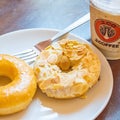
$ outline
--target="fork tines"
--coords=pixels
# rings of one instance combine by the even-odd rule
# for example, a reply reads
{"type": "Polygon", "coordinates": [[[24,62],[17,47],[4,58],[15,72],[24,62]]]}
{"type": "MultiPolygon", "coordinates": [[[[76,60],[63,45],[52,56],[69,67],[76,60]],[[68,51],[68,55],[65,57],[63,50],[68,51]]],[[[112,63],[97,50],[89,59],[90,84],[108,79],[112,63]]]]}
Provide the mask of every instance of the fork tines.
{"type": "Polygon", "coordinates": [[[38,55],[39,54],[35,53],[37,52],[32,49],[27,49],[27,50],[20,52],[16,54],[13,55],[17,57],[18,57],[26,61],[26,62],[30,62],[35,60],[38,55]]]}

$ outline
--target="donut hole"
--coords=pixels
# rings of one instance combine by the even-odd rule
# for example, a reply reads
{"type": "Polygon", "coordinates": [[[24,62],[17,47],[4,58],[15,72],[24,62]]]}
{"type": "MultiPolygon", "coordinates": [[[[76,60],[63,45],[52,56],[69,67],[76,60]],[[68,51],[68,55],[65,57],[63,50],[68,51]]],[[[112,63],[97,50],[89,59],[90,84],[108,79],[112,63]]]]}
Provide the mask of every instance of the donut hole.
{"type": "Polygon", "coordinates": [[[12,82],[12,81],[9,77],[1,75],[0,78],[0,86],[4,86],[12,82]]]}
{"type": "Polygon", "coordinates": [[[14,64],[6,60],[2,61],[4,60],[0,61],[0,86],[2,86],[6,85],[10,83],[14,80],[18,73],[18,71],[14,64]]]}
{"type": "Polygon", "coordinates": [[[57,65],[62,71],[69,71],[71,67],[71,65],[70,61],[68,57],[64,55],[60,55],[58,58],[57,65]]]}

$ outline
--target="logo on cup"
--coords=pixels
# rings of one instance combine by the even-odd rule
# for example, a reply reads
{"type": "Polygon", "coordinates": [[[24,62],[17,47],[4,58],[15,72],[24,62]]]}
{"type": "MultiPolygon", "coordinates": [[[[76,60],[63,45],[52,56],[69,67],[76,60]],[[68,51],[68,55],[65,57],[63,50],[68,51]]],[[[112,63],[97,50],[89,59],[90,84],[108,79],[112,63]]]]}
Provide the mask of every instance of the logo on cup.
{"type": "Polygon", "coordinates": [[[95,29],[98,36],[102,41],[107,42],[114,42],[120,38],[120,26],[117,24],[107,20],[103,19],[97,19],[95,22],[95,29]]]}

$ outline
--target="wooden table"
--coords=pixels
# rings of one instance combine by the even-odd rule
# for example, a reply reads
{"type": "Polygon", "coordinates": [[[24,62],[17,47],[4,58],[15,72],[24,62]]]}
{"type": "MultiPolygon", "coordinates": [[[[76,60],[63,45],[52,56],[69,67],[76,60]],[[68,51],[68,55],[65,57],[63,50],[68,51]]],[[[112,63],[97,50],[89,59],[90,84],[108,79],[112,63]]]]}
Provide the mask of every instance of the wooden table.
{"type": "MultiPolygon", "coordinates": [[[[86,0],[0,0],[0,33],[1,35],[8,32],[17,30],[21,29],[34,28],[49,28],[62,29],[64,28],[82,16],[89,11],[89,5],[84,1],[86,0]]],[[[101,114],[95,119],[98,120],[120,120],[120,86],[120,60],[117,60],[113,61],[109,61],[113,73],[114,79],[114,86],[112,95],[110,100],[108,104],[101,114]]],[[[84,38],[88,40],[90,40],[90,24],[88,21],[86,24],[72,31],[72,33],[73,33],[84,38]]]]}

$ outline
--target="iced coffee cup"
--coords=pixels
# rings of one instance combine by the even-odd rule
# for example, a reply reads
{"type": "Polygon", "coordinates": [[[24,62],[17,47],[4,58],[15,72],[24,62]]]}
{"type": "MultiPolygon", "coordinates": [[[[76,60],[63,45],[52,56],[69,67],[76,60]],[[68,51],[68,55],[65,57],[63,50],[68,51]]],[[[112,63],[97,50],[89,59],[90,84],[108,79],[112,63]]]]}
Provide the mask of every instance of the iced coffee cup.
{"type": "Polygon", "coordinates": [[[107,59],[112,60],[120,59],[120,0],[90,0],[90,7],[91,21],[90,19],[91,27],[91,36],[92,42],[95,46],[99,48],[102,53],[104,54],[107,59]]]}

